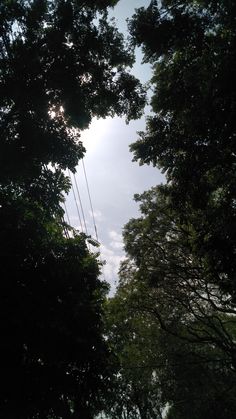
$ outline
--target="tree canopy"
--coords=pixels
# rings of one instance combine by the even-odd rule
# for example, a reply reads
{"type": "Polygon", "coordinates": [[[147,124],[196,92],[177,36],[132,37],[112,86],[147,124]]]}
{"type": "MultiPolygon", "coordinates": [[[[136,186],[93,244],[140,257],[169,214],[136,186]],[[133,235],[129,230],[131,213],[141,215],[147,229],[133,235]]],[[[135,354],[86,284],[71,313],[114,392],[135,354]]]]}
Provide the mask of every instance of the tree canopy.
{"type": "Polygon", "coordinates": [[[159,379],[157,375],[155,366],[157,365],[158,353],[157,341],[160,333],[158,324],[154,318],[141,310],[137,310],[137,303],[136,292],[144,297],[145,290],[145,286],[135,279],[135,267],[127,260],[121,265],[120,272],[120,283],[117,289],[115,296],[107,301],[105,308],[106,331],[109,345],[113,354],[113,358],[114,370],[111,383],[110,390],[106,398],[105,411],[110,418],[133,419],[145,418],[162,419],[162,413],[163,404],[161,398],[161,392],[159,379]]]}
{"type": "Polygon", "coordinates": [[[163,169],[170,184],[169,193],[172,198],[172,205],[190,222],[195,231],[194,247],[200,257],[204,257],[210,268],[216,272],[220,286],[234,298],[235,286],[235,172],[235,84],[234,70],[236,61],[235,48],[235,1],[188,1],[152,1],[147,9],[139,9],[130,24],[130,28],[135,44],[142,46],[145,60],[153,64],[153,83],[154,93],[152,99],[154,115],[149,118],[146,133],[141,133],[138,141],[131,146],[135,158],[142,163],[152,163],[163,169]]]}
{"type": "Polygon", "coordinates": [[[129,24],[131,38],[128,44],[108,16],[108,9],[116,4],[118,0],[3,0],[0,5],[0,240],[0,279],[1,382],[0,415],[7,419],[93,419],[100,411],[115,419],[161,418],[176,419],[222,419],[235,417],[236,326],[235,321],[236,278],[235,145],[235,84],[236,44],[235,25],[236,5],[233,0],[214,1],[208,0],[151,0],[149,7],[137,9],[129,24]],[[82,130],[88,127],[93,117],[125,116],[127,121],[141,117],[146,98],[144,89],[129,70],[135,59],[135,46],[142,47],[145,62],[152,64],[152,113],[147,119],[147,128],[131,146],[135,160],[158,167],[166,174],[166,184],[157,186],[134,198],[140,203],[140,216],[130,220],[124,228],[124,242],[127,257],[120,268],[120,282],[115,297],[104,300],[109,286],[99,278],[101,265],[96,254],[89,251],[86,236],[77,232],[65,223],[62,204],[70,187],[70,180],[65,174],[65,168],[75,172],[77,163],[86,153],[79,136],[82,130]]]}
{"type": "Polygon", "coordinates": [[[2,177],[22,173],[30,173],[45,164],[56,164],[60,167],[74,169],[83,152],[82,144],[78,141],[80,129],[88,126],[93,116],[102,117],[116,114],[120,115],[125,114],[128,119],[138,117],[142,111],[144,100],[141,84],[124,69],[134,62],[133,51],[124,46],[123,36],[107,20],[106,6],[110,5],[108,1],[81,2],[77,1],[53,1],[43,0],[27,1],[13,0],[1,2],[1,44],[1,157],[2,177]]]}
{"type": "Polygon", "coordinates": [[[71,230],[63,220],[62,203],[71,183],[63,171],[67,168],[74,172],[79,159],[83,156],[85,150],[80,140],[80,131],[89,126],[93,117],[125,115],[127,120],[140,117],[145,101],[145,93],[139,81],[129,73],[128,69],[134,61],[133,47],[125,44],[123,36],[108,18],[108,8],[118,2],[114,0],[81,1],[77,0],[3,0],[0,5],[0,166],[0,228],[1,250],[0,261],[1,375],[0,415],[6,419],[61,418],[93,418],[101,408],[101,392],[106,385],[109,374],[106,367],[109,351],[103,335],[102,306],[108,286],[99,279],[100,267],[97,256],[88,250],[85,237],[71,230]]]}
{"type": "MultiPolygon", "coordinates": [[[[145,357],[138,361],[150,359],[158,386],[154,389],[161,413],[164,405],[168,419],[201,418],[223,418],[235,416],[235,289],[236,268],[235,261],[235,198],[235,93],[235,18],[236,6],[234,1],[170,0],[162,1],[152,0],[149,6],[138,9],[129,23],[133,44],[142,48],[145,62],[151,63],[153,71],[151,83],[153,91],[151,102],[153,112],[147,119],[146,132],[139,132],[139,139],[130,146],[135,158],[141,164],[153,164],[166,174],[166,184],[157,186],[134,198],[140,203],[140,216],[129,221],[124,229],[124,240],[127,260],[123,267],[120,285],[111,305],[121,314],[113,319],[114,325],[115,347],[120,356],[122,383],[126,383],[127,374],[124,368],[127,355],[137,340],[142,350],[142,340],[146,345],[145,357]],[[148,337],[148,332],[153,326],[156,332],[148,337]],[[137,332],[135,320],[140,327],[137,332]]],[[[132,379],[137,386],[143,377],[146,385],[150,384],[146,374],[135,376],[134,372],[132,379]]],[[[139,345],[132,358],[137,360],[140,349],[139,345]]],[[[127,395],[132,386],[127,384],[127,395]]],[[[150,370],[147,364],[146,373],[150,370]]]]}
{"type": "MultiPolygon", "coordinates": [[[[203,322],[201,317],[194,316],[182,307],[181,314],[178,304],[174,305],[175,289],[171,304],[169,295],[164,298],[159,286],[151,287],[144,276],[132,261],[128,259],[122,263],[120,273],[120,282],[115,296],[109,300],[106,310],[108,342],[116,356],[115,362],[117,373],[113,376],[111,388],[106,405],[108,416],[114,418],[176,418],[186,419],[191,416],[195,419],[204,418],[211,418],[224,419],[228,417],[234,417],[236,409],[235,400],[235,372],[231,368],[231,360],[222,349],[215,344],[212,339],[203,339],[196,344],[196,333],[206,337],[207,331],[212,335],[211,325],[203,322]],[[159,318],[160,311],[169,327],[167,331],[161,325],[159,318]]],[[[221,313],[221,320],[227,324],[227,315],[221,313]]],[[[230,332],[235,336],[235,323],[230,332]]],[[[215,326],[219,327],[215,318],[215,326]]]]}

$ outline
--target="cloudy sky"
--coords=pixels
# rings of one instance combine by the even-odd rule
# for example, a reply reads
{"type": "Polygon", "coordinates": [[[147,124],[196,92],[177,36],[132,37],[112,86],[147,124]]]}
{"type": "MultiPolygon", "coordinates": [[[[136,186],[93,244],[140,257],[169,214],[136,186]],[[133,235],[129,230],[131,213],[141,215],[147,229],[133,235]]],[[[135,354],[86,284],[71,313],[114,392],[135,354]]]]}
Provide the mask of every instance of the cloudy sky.
{"type": "MultiPolygon", "coordinates": [[[[158,170],[148,166],[139,166],[138,163],[132,162],[132,155],[129,151],[129,144],[137,139],[137,131],[145,130],[145,117],[137,121],[131,121],[128,126],[122,118],[94,120],[89,129],[84,132],[81,137],[87,150],[84,160],[89,184],[99,240],[101,247],[102,258],[106,260],[104,271],[105,278],[111,285],[111,292],[114,292],[120,262],[124,256],[122,237],[122,228],[129,219],[138,215],[138,206],[133,200],[133,195],[142,192],[163,181],[163,177],[158,170]]],[[[117,6],[112,10],[111,15],[115,16],[119,28],[124,34],[126,30],[126,19],[132,16],[135,8],[148,5],[150,0],[120,0],[117,6]]],[[[77,179],[87,225],[90,234],[95,237],[93,222],[82,164],[77,168],[77,179]]],[[[148,65],[141,65],[141,53],[137,50],[137,61],[132,71],[142,82],[148,81],[152,75],[148,65]]],[[[67,201],[68,211],[72,225],[79,228],[79,221],[76,207],[72,190],[67,201]]]]}

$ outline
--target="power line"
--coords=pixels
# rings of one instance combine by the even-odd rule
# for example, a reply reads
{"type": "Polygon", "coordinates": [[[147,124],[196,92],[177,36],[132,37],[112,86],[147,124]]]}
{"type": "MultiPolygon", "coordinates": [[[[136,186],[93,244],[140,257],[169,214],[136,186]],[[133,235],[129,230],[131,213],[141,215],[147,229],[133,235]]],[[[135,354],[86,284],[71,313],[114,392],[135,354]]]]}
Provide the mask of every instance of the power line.
{"type": "Polygon", "coordinates": [[[98,237],[97,229],[95,221],[94,212],[91,197],[90,190],[87,177],[86,170],[83,158],[82,160],[83,170],[85,178],[87,190],[88,195],[89,199],[90,205],[92,216],[94,228],[96,240],[99,242],[98,237]]]}
{"type": "Polygon", "coordinates": [[[75,174],[73,173],[75,185],[76,187],[76,189],[78,196],[80,204],[81,210],[82,215],[85,229],[86,234],[88,235],[88,232],[85,218],[82,202],[79,190],[79,188],[77,180],[75,174]]]}
{"type": "MultiPolygon", "coordinates": [[[[98,234],[96,225],[94,213],[91,196],[88,180],[85,166],[84,159],[82,159],[83,170],[86,183],[87,192],[88,194],[89,200],[92,216],[94,228],[95,234],[96,239],[99,245],[99,250],[100,248],[100,243],[98,238],[98,234]]],[[[99,259],[101,266],[101,272],[104,279],[105,282],[106,280],[104,266],[101,256],[101,252],[99,252],[99,259]]]]}
{"type": "Polygon", "coordinates": [[[75,190],[74,187],[70,171],[69,170],[68,168],[68,173],[71,181],[71,185],[74,198],[75,204],[76,206],[79,219],[82,232],[83,232],[83,227],[81,218],[79,209],[78,204],[76,198],[75,190]]]}
{"type": "MultiPolygon", "coordinates": [[[[82,215],[84,226],[85,231],[88,236],[88,232],[85,217],[82,201],[81,197],[77,180],[75,175],[73,172],[74,180],[74,185],[73,183],[71,173],[68,168],[68,173],[71,181],[71,185],[74,198],[77,210],[80,223],[82,232],[83,232],[83,226],[79,208],[76,197],[75,188],[77,193],[82,215]]],[[[99,242],[97,228],[95,220],[94,211],[92,202],[90,189],[84,161],[82,158],[82,162],[84,175],[86,186],[92,217],[95,234],[96,239],[100,249],[100,244],[99,242]]],[[[104,279],[106,281],[103,262],[101,257],[101,253],[99,251],[99,259],[101,268],[101,272],[104,279]]],[[[68,212],[65,204],[64,202],[65,207],[65,211],[69,222],[69,225],[71,225],[68,212]]]]}

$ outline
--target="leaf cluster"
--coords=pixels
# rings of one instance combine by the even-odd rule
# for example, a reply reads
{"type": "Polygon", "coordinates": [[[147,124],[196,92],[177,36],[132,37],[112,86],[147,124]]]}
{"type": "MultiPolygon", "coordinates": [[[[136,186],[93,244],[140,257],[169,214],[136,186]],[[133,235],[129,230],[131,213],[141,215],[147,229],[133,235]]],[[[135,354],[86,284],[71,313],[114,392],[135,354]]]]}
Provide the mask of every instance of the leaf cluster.
{"type": "MultiPolygon", "coordinates": [[[[120,330],[120,317],[113,317],[114,326],[112,330],[115,336],[123,334],[125,343],[120,347],[120,339],[117,343],[120,353],[132,352],[132,357],[127,359],[130,366],[133,358],[139,359],[139,347],[133,352],[132,332],[135,332],[135,322],[130,323],[130,312],[139,325],[140,346],[145,339],[146,356],[160,367],[156,372],[159,386],[155,391],[160,408],[166,405],[168,419],[235,417],[235,330],[235,196],[235,95],[234,70],[236,61],[235,48],[235,1],[168,0],[160,2],[153,0],[148,7],[138,9],[129,24],[133,44],[142,48],[145,62],[151,63],[153,70],[153,96],[151,100],[153,112],[148,118],[146,131],[139,133],[139,138],[130,148],[139,164],[152,164],[165,172],[167,183],[154,188],[134,198],[140,203],[140,217],[130,220],[124,229],[124,239],[127,256],[126,268],[122,267],[120,285],[113,302],[119,314],[120,306],[126,313],[120,330]],[[153,321],[157,329],[155,335],[147,337],[146,333],[153,321]]],[[[133,379],[139,382],[143,374],[133,379]]]]}
{"type": "Polygon", "coordinates": [[[162,2],[160,6],[154,0],[148,8],[138,10],[130,26],[135,44],[143,46],[145,60],[153,62],[153,82],[154,91],[152,102],[154,114],[147,120],[147,131],[140,133],[139,140],[130,146],[134,154],[134,159],[142,163],[151,163],[163,170],[170,185],[169,193],[172,204],[183,218],[188,219],[195,231],[194,248],[200,258],[204,257],[211,270],[215,270],[219,278],[219,283],[223,290],[234,296],[235,288],[235,266],[234,262],[235,246],[235,133],[235,91],[233,70],[236,62],[235,49],[235,6],[234,2],[174,1],[162,2]]]}
{"type": "Polygon", "coordinates": [[[79,160],[83,157],[85,150],[80,138],[81,130],[88,127],[93,117],[126,116],[127,120],[141,116],[145,100],[145,92],[138,80],[130,74],[129,69],[134,61],[133,47],[125,45],[123,35],[119,33],[113,22],[109,22],[107,8],[116,5],[116,0],[83,1],[79,0],[2,0],[0,6],[0,240],[1,245],[0,266],[0,289],[1,379],[0,416],[8,419],[75,418],[92,419],[101,409],[101,396],[109,381],[108,360],[110,355],[103,333],[102,306],[108,287],[99,277],[101,268],[96,256],[88,251],[86,238],[70,228],[64,221],[64,212],[61,205],[70,188],[70,182],[64,171],[69,168],[73,173],[79,160]]]}

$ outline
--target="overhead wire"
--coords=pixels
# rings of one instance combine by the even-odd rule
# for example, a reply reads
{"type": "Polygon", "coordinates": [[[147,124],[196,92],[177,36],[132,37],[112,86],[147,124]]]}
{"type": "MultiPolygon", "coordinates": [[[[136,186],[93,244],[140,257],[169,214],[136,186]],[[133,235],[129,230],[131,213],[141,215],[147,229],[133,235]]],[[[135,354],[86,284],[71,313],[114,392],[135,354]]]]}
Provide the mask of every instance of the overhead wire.
{"type": "Polygon", "coordinates": [[[83,207],[81,196],[79,190],[79,188],[78,183],[76,178],[75,173],[73,173],[74,181],[78,197],[80,205],[82,216],[84,224],[85,231],[88,237],[88,233],[85,217],[83,207]]]}
{"type": "Polygon", "coordinates": [[[77,210],[78,215],[81,228],[81,231],[84,232],[84,231],[81,218],[79,207],[77,201],[74,187],[70,171],[69,170],[68,168],[68,173],[71,181],[71,185],[74,198],[75,203],[77,210]]]}
{"type": "Polygon", "coordinates": [[[97,228],[96,226],[94,212],[92,202],[90,190],[88,180],[85,166],[84,161],[84,159],[82,159],[83,170],[86,183],[87,192],[88,194],[89,200],[91,211],[93,222],[95,234],[96,240],[99,241],[98,238],[97,228]]]}
{"type": "MultiPolygon", "coordinates": [[[[73,182],[71,173],[69,169],[68,168],[68,173],[71,183],[71,187],[76,207],[77,211],[82,232],[86,231],[86,233],[88,237],[88,232],[83,205],[79,189],[79,187],[75,174],[73,173],[74,182],[73,182]],[[80,205],[80,209],[79,210],[78,201],[80,205]],[[77,201],[76,192],[78,196],[78,199],[77,201]],[[81,213],[80,215],[80,210],[81,208],[81,213]],[[82,218],[81,216],[82,213],[82,218]],[[82,221],[83,218],[83,223],[82,221]]],[[[87,193],[88,196],[91,213],[95,235],[96,240],[100,249],[100,245],[98,235],[94,212],[91,195],[85,164],[83,158],[82,160],[82,164],[85,181],[87,193]]],[[[105,280],[104,264],[101,258],[101,252],[99,252],[99,258],[101,266],[102,274],[105,280]]],[[[69,215],[65,201],[64,204],[65,212],[68,222],[68,224],[71,225],[71,223],[69,215]]],[[[68,237],[69,237],[69,233],[67,228],[66,235],[68,237]]],[[[90,248],[89,244],[88,245],[90,248]]]]}
{"type": "MultiPolygon", "coordinates": [[[[89,200],[91,212],[93,223],[95,234],[96,239],[98,243],[100,249],[101,247],[98,236],[97,227],[96,225],[94,211],[92,202],[90,189],[89,185],[88,180],[84,159],[82,159],[82,163],[83,169],[86,185],[87,192],[89,200]]],[[[106,281],[104,268],[104,264],[101,257],[101,250],[99,253],[99,258],[101,265],[102,274],[105,281],[106,281]]]]}

